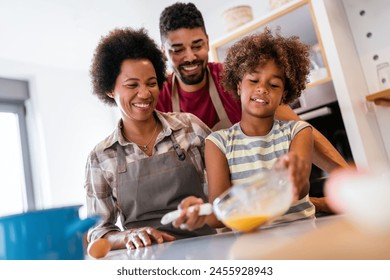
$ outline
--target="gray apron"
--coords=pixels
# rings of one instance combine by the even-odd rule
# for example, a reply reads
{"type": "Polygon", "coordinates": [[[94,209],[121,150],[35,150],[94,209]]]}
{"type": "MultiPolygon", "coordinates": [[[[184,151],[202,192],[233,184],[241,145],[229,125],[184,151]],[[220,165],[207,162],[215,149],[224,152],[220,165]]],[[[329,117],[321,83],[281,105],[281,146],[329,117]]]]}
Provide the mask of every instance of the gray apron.
{"type": "Polygon", "coordinates": [[[202,228],[195,231],[190,231],[174,228],[171,224],[167,225],[162,225],[160,221],[163,215],[170,211],[176,210],[181,200],[190,195],[202,198],[206,202],[206,197],[203,191],[203,186],[198,173],[190,158],[187,154],[179,145],[176,141],[172,133],[170,137],[175,150],[162,154],[142,159],[138,161],[127,164],[124,148],[120,145],[117,145],[118,177],[118,203],[121,213],[121,221],[124,229],[136,228],[149,226],[174,235],[177,239],[212,234],[216,232],[215,230],[206,225],[202,228]]]}
{"type": "MultiPolygon", "coordinates": [[[[228,128],[232,126],[232,124],[227,115],[226,111],[223,106],[222,102],[220,98],[213,79],[212,79],[209,68],[207,67],[208,78],[209,86],[209,91],[210,97],[217,113],[219,120],[219,122],[214,125],[211,129],[214,131],[225,128],[228,128]]],[[[173,112],[180,112],[180,104],[177,86],[176,85],[176,77],[173,72],[172,81],[172,108],[173,112]]]]}

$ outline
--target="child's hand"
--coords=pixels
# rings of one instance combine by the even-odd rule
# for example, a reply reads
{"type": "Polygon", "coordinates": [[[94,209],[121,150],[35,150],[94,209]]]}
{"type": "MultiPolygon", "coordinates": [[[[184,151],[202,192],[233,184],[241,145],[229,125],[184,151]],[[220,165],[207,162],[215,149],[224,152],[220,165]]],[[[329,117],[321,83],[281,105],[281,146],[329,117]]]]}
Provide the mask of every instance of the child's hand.
{"type": "Polygon", "coordinates": [[[289,177],[293,185],[295,201],[300,198],[306,195],[308,191],[309,185],[310,166],[295,153],[294,152],[290,152],[278,159],[279,164],[280,164],[288,169],[289,177]]]}
{"type": "Polygon", "coordinates": [[[172,224],[174,227],[183,229],[184,230],[189,230],[191,231],[202,227],[205,225],[207,216],[199,215],[200,207],[204,202],[201,198],[197,198],[193,196],[190,196],[184,199],[183,199],[179,206],[182,211],[179,217],[172,224]],[[188,208],[191,206],[195,206],[193,211],[189,211],[188,208]]]}

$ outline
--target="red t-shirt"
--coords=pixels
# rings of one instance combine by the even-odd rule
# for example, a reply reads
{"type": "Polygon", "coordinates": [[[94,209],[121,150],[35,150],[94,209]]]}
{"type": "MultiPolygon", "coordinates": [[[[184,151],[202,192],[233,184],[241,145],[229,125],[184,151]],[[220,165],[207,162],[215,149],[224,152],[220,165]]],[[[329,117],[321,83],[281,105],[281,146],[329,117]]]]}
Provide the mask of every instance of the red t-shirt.
{"type": "MultiPolygon", "coordinates": [[[[219,121],[217,113],[213,105],[209,92],[208,84],[200,90],[193,92],[187,92],[183,90],[178,86],[180,109],[183,112],[188,112],[195,115],[211,128],[219,121]]],[[[230,93],[224,90],[221,84],[222,63],[208,63],[208,68],[209,67],[211,76],[213,79],[220,97],[222,103],[224,107],[228,117],[232,124],[237,123],[241,118],[241,104],[232,97],[230,93]]],[[[163,88],[161,89],[156,109],[163,112],[172,112],[172,98],[171,100],[172,92],[171,93],[172,85],[172,75],[169,75],[167,81],[163,83],[163,88]]]]}

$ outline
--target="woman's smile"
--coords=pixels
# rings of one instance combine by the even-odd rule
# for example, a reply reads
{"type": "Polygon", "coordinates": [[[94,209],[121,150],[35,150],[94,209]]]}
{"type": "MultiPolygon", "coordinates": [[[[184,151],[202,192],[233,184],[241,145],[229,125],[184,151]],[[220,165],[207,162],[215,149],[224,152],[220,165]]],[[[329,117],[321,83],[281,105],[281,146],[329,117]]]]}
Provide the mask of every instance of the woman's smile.
{"type": "Polygon", "coordinates": [[[146,102],[148,103],[142,102],[136,102],[138,103],[133,103],[131,104],[135,107],[143,110],[150,109],[150,108],[153,109],[152,106],[152,102],[146,102]]]}

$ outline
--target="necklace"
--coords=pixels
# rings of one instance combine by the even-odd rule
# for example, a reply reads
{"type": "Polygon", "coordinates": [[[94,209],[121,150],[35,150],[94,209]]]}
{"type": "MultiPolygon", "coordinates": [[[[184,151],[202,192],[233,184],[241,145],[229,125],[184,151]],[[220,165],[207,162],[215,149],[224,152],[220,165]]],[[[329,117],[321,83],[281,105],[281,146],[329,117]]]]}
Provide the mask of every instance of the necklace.
{"type": "Polygon", "coordinates": [[[158,124],[157,120],[156,119],[156,123],[154,131],[151,137],[147,143],[148,144],[142,145],[138,144],[133,141],[131,141],[126,137],[124,133],[123,134],[124,138],[129,142],[133,142],[134,143],[138,146],[144,151],[147,151],[148,149],[148,145],[150,144],[156,133],[157,132],[158,124]]]}

